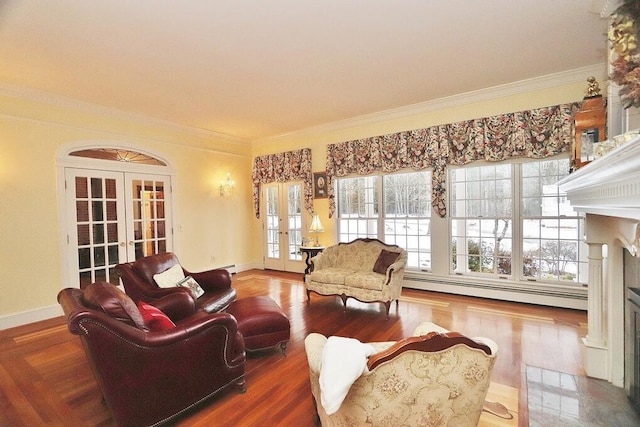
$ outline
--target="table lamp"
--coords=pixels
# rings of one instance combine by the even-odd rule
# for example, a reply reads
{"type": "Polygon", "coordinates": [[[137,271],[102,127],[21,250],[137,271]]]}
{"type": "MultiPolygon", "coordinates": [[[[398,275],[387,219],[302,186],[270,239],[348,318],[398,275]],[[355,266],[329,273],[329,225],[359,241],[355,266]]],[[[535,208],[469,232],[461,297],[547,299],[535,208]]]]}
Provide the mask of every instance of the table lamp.
{"type": "Polygon", "coordinates": [[[310,234],[311,233],[315,233],[316,235],[315,245],[316,247],[320,246],[319,244],[318,237],[318,233],[324,232],[325,231],[318,214],[313,214],[313,217],[311,225],[309,229],[310,234]]]}

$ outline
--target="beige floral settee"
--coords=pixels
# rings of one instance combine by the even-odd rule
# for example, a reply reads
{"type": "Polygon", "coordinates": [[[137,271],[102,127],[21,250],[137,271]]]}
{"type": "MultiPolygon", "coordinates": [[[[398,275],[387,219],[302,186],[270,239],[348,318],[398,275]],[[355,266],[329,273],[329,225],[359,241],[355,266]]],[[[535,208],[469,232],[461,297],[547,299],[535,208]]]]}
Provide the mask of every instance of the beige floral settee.
{"type": "Polygon", "coordinates": [[[389,315],[390,303],[395,300],[397,311],[398,302],[402,289],[403,276],[407,260],[407,252],[398,246],[386,244],[376,239],[361,238],[347,243],[341,243],[328,247],[321,253],[312,258],[313,271],[305,277],[306,292],[309,304],[311,291],[321,295],[336,295],[341,297],[345,308],[347,299],[351,297],[363,302],[380,302],[385,304],[387,319],[389,315]]]}
{"type": "Polygon", "coordinates": [[[481,415],[498,349],[496,343],[487,338],[468,338],[456,333],[451,333],[432,323],[426,322],[418,326],[413,337],[394,342],[372,343],[375,353],[369,357],[363,372],[352,384],[337,410],[326,411],[323,405],[320,376],[323,368],[323,350],[329,340],[319,333],[310,333],[304,341],[310,372],[311,389],[316,404],[317,414],[323,427],[334,426],[453,426],[457,427],[476,426],[481,415]]]}

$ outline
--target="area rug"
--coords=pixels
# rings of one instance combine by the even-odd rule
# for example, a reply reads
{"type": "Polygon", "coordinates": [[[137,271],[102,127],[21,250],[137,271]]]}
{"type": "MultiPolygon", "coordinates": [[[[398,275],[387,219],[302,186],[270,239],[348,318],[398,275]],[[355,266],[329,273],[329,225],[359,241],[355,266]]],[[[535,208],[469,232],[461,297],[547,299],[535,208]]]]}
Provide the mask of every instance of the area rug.
{"type": "Polygon", "coordinates": [[[533,427],[540,426],[549,427],[553,426],[574,427],[598,426],[635,427],[640,426],[640,416],[633,409],[627,399],[624,389],[616,387],[606,381],[563,373],[531,366],[527,366],[526,372],[529,420],[529,426],[533,427]]]}

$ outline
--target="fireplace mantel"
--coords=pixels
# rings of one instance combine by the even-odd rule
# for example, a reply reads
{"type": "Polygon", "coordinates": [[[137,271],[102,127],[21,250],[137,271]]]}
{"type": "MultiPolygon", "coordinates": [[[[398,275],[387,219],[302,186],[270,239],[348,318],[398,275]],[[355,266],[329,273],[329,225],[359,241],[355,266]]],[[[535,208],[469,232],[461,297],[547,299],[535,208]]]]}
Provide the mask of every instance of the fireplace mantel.
{"type": "Polygon", "coordinates": [[[640,251],[640,136],[636,131],[616,138],[625,142],[605,155],[584,166],[557,183],[560,190],[566,192],[568,200],[575,210],[586,213],[586,241],[589,247],[588,314],[588,334],[584,339],[585,349],[585,370],[588,376],[607,380],[620,388],[624,386],[624,333],[625,325],[624,252],[621,248],[626,248],[633,255],[638,256],[640,251]]]}
{"type": "Polygon", "coordinates": [[[574,172],[559,182],[560,189],[565,192],[573,208],[581,212],[601,215],[640,220],[640,135],[636,134],[627,142],[601,157],[574,172]]]}

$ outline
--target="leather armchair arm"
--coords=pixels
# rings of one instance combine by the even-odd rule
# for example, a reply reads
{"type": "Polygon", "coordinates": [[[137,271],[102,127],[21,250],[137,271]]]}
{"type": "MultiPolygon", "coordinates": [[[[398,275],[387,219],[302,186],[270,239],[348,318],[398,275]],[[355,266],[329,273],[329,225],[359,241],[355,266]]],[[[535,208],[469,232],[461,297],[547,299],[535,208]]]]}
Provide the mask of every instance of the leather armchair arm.
{"type": "Polygon", "coordinates": [[[116,268],[116,272],[121,278],[127,294],[136,302],[140,300],[147,301],[155,301],[177,292],[183,293],[193,298],[190,289],[180,287],[162,288],[148,282],[142,278],[134,271],[131,263],[119,264],[116,268]]]}
{"type": "Polygon", "coordinates": [[[217,269],[201,272],[193,273],[183,269],[185,276],[192,276],[200,285],[205,291],[214,290],[221,290],[230,288],[232,282],[231,275],[227,269],[217,269]]]}
{"type": "Polygon", "coordinates": [[[62,307],[68,319],[69,331],[77,335],[88,335],[90,330],[99,330],[112,336],[133,344],[146,347],[158,347],[169,346],[197,336],[210,329],[216,327],[225,329],[231,338],[228,346],[230,351],[235,354],[236,336],[238,332],[236,319],[228,313],[207,313],[203,311],[199,311],[178,322],[175,328],[166,331],[156,332],[147,332],[129,324],[115,319],[104,313],[84,307],[82,301],[82,290],[68,288],[58,293],[58,301],[62,307]]]}
{"type": "Polygon", "coordinates": [[[230,352],[235,353],[235,336],[237,332],[237,323],[234,317],[227,313],[208,313],[200,311],[193,315],[177,323],[175,328],[164,331],[154,332],[145,332],[137,329],[132,333],[131,338],[133,339],[139,336],[136,332],[141,332],[142,336],[139,344],[151,347],[159,347],[168,346],[194,337],[212,328],[223,328],[227,330],[227,334],[231,337],[229,347],[230,352]]]}
{"type": "Polygon", "coordinates": [[[191,294],[187,292],[171,292],[171,293],[151,302],[150,304],[156,307],[166,314],[174,323],[194,314],[196,310],[195,300],[191,294]]]}
{"type": "Polygon", "coordinates": [[[194,300],[194,297],[192,293],[189,289],[185,287],[175,286],[176,287],[164,288],[159,287],[155,288],[147,288],[139,299],[140,300],[148,301],[154,305],[160,300],[170,296],[177,293],[186,295],[192,300],[194,300]]]}
{"type": "MultiPolygon", "coordinates": [[[[72,315],[71,325],[75,325],[71,332],[78,335],[97,333],[96,328],[105,336],[104,343],[106,347],[117,345],[122,352],[124,348],[160,349],[177,345],[181,347],[188,345],[195,349],[194,343],[201,341],[203,336],[225,335],[227,343],[225,344],[227,361],[231,364],[244,352],[244,347],[237,348],[237,324],[234,317],[226,313],[213,313],[199,312],[177,323],[175,328],[166,331],[148,332],[114,319],[103,313],[92,313],[87,310],[81,310],[72,315]],[[122,346],[122,341],[133,344],[133,346],[122,346]],[[114,345],[114,340],[121,343],[114,345]]],[[[219,345],[223,345],[220,339],[216,339],[219,345]]],[[[111,351],[105,348],[105,353],[111,351]]]]}

